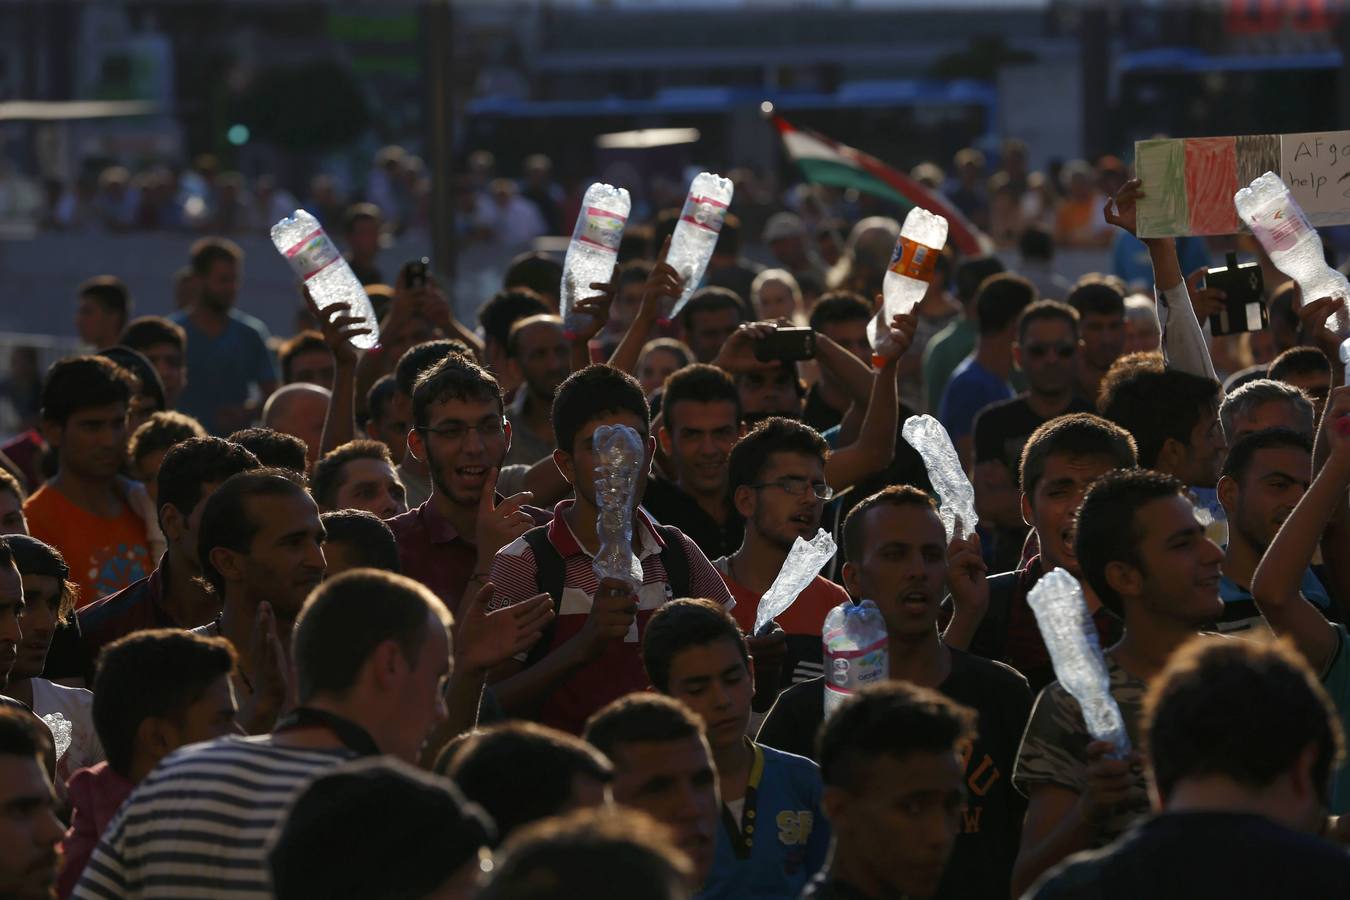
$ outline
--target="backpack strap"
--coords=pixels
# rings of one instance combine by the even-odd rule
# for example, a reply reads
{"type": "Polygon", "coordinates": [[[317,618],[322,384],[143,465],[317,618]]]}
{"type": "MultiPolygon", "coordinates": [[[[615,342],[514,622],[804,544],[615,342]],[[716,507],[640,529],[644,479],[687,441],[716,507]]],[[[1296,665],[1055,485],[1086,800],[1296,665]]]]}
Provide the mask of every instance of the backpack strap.
{"type": "Polygon", "coordinates": [[[547,625],[529,652],[525,664],[526,668],[533,665],[546,655],[551,644],[556,626],[556,614],[560,609],[564,582],[565,566],[564,561],[548,538],[548,525],[542,525],[527,531],[522,537],[531,549],[535,558],[537,591],[549,594],[553,601],[555,616],[547,625]]]}
{"type": "Polygon", "coordinates": [[[689,598],[691,577],[689,560],[684,543],[683,533],[677,528],[658,524],[653,525],[661,537],[664,544],[660,554],[672,592],[672,599],[689,598]]]}

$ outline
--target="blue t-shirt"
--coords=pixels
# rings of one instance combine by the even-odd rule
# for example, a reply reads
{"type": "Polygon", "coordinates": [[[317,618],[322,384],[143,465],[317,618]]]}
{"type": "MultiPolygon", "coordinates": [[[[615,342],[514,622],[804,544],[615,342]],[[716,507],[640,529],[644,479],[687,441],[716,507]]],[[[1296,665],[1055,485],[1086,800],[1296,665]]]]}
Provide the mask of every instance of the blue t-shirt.
{"type": "Polygon", "coordinates": [[[775,900],[798,897],[812,876],[824,866],[830,842],[830,830],[821,807],[823,787],[817,764],[808,759],[751,743],[755,755],[740,823],[732,822],[732,812],[724,806],[713,868],[697,900],[775,900]]]}
{"type": "Polygon", "coordinates": [[[971,434],[976,414],[990,404],[1013,398],[1014,392],[1009,382],[980,364],[974,355],[965,359],[956,369],[942,396],[938,417],[953,442],[971,434]]]}
{"type": "MultiPolygon", "coordinates": [[[[1225,605],[1222,618],[1217,624],[1217,631],[1226,634],[1248,630],[1265,621],[1249,590],[1222,574],[1218,590],[1225,605]]],[[[1303,596],[1325,614],[1331,607],[1330,595],[1312,568],[1306,568],[1299,588],[1303,596]]]]}
{"type": "MultiPolygon", "coordinates": [[[[1321,677],[1321,682],[1334,704],[1345,733],[1350,734],[1350,635],[1344,625],[1334,624],[1337,635],[1337,648],[1321,677]]],[[[1340,815],[1350,812],[1350,765],[1343,764],[1334,774],[1332,797],[1330,809],[1331,814],[1340,815]]]]}
{"type": "Polygon", "coordinates": [[[181,411],[198,419],[211,434],[224,436],[235,429],[217,421],[217,412],[224,407],[241,405],[247,401],[251,386],[277,382],[277,376],[272,355],[266,344],[269,334],[265,325],[256,318],[232,309],[224,330],[214,338],[197,328],[191,321],[187,312],[176,313],[169,318],[185,329],[187,337],[186,362],[188,383],[178,404],[181,411]]]}

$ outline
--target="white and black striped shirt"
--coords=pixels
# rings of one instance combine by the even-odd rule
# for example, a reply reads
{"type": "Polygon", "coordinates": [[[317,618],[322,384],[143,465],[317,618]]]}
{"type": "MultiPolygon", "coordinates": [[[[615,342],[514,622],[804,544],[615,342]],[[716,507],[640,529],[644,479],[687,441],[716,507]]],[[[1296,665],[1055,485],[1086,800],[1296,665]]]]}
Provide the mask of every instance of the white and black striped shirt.
{"type": "Polygon", "coordinates": [[[245,738],[229,737],[183,748],[164,759],[135,790],[106,829],[72,896],[84,900],[99,898],[264,898],[272,896],[263,846],[297,790],[316,773],[357,755],[348,749],[302,749],[275,745],[271,736],[245,738]]]}

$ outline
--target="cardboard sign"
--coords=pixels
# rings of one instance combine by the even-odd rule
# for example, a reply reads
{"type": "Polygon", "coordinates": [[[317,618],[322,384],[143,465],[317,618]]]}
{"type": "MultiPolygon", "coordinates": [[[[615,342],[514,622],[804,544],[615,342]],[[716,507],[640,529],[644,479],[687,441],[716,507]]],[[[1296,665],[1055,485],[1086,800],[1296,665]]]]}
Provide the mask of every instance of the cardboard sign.
{"type": "Polygon", "coordinates": [[[1314,226],[1350,224],[1350,131],[1297,134],[1150,140],[1136,142],[1135,166],[1146,196],[1138,203],[1138,233],[1140,237],[1232,234],[1244,229],[1233,202],[1233,194],[1266,171],[1274,171],[1284,180],[1314,226]]]}

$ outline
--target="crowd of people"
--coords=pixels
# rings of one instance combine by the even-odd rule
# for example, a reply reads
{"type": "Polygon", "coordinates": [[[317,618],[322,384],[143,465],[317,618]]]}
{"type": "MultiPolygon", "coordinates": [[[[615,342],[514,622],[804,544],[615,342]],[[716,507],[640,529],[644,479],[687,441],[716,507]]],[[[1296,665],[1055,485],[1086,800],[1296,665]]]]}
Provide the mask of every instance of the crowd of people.
{"type": "MultiPolygon", "coordinates": [[[[1046,228],[1021,228],[1025,269],[945,249],[915,310],[881,322],[881,286],[900,223],[876,214],[834,226],[780,210],[761,225],[775,268],[742,257],[754,200],[737,193],[703,283],[671,321],[684,282],[665,258],[678,209],[634,215],[610,283],[594,286],[575,321],[559,317],[561,263],[540,252],[516,256],[473,323],[459,320],[434,280],[377,271],[371,244],[389,217],[368,200],[340,213],[342,243],[379,316],[379,344],[363,354],[351,341],[369,330],[347,307],[304,300],[311,327],[275,343],[239,293],[242,251],[220,234],[193,243],[176,314],[139,317],[116,274],[96,274],[73,297],[76,329],[92,352],[59,360],[40,378],[33,427],[5,442],[0,465],[0,804],[0,895],[65,897],[774,898],[817,900],[1343,896],[1350,887],[1350,768],[1342,765],[1350,696],[1350,426],[1350,394],[1328,320],[1345,298],[1306,298],[1262,256],[1271,322],[1239,359],[1203,325],[1225,300],[1184,263],[1176,240],[1134,237],[1140,183],[1112,161],[1064,168],[1067,201],[1046,228]],[[1095,739],[1075,696],[1057,677],[1027,594],[1055,568],[1079,580],[1132,750],[1095,739]],[[645,449],[629,509],[638,579],[599,574],[599,428],[623,425],[645,449]],[[828,711],[822,633],[830,610],[866,599],[885,620],[888,675],[828,711]],[[928,413],[946,429],[974,486],[978,529],[947,531],[926,464],[900,431],[910,416],[928,413]],[[1147,255],[1146,292],[1109,273],[1066,282],[1026,236],[1054,243],[1070,232],[1098,246],[1133,240],[1147,255]],[[825,530],[840,551],[768,628],[755,615],[795,544],[825,530]],[[810,329],[804,352],[775,350],[785,327],[810,329]]],[[[998,238],[1004,195],[1047,189],[1003,169],[991,188],[974,151],[958,156],[951,196],[998,238]]]]}

